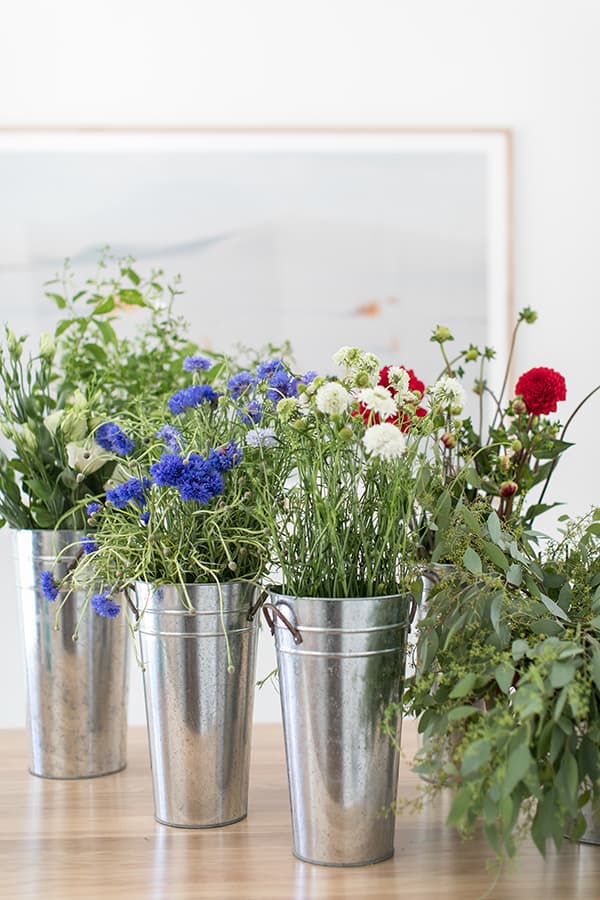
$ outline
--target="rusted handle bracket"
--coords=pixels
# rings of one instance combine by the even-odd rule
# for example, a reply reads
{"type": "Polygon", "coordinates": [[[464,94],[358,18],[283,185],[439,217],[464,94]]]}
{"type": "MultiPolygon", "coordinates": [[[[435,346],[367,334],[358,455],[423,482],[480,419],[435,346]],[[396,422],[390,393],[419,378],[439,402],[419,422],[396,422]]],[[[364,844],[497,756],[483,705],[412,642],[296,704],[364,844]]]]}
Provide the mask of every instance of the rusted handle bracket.
{"type": "Polygon", "coordinates": [[[281,611],[278,607],[271,603],[263,603],[262,608],[263,614],[270,630],[271,634],[274,635],[275,627],[275,617],[278,617],[288,629],[292,635],[294,642],[298,645],[304,641],[300,632],[288,619],[281,611]],[[272,615],[269,614],[268,610],[272,610],[272,615]]]}
{"type": "Polygon", "coordinates": [[[252,621],[257,613],[259,612],[265,601],[268,596],[268,592],[265,590],[263,590],[254,605],[250,609],[247,616],[248,621],[252,621]]]}

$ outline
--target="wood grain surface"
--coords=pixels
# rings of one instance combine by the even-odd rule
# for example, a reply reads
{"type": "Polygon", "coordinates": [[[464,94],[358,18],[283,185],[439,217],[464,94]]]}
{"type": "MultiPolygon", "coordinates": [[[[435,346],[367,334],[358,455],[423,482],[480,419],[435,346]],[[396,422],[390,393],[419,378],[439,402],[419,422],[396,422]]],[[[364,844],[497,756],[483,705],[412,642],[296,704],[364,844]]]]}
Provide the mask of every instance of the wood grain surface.
{"type": "MultiPolygon", "coordinates": [[[[427,803],[421,811],[398,817],[395,858],[373,866],[348,869],[319,867],[297,861],[291,854],[289,809],[281,730],[277,725],[256,725],[254,738],[249,817],[244,821],[222,829],[195,831],[171,828],[155,823],[145,730],[132,727],[129,738],[129,767],[122,773],[96,779],[68,782],[43,780],[27,774],[26,734],[19,730],[0,730],[0,897],[54,900],[103,900],[107,898],[170,900],[233,898],[240,900],[281,900],[305,898],[374,898],[473,900],[486,896],[498,900],[595,900],[600,897],[600,848],[566,842],[560,854],[551,852],[545,862],[529,842],[522,849],[518,863],[497,879],[486,867],[489,854],[482,840],[463,842],[444,823],[448,808],[448,797],[427,803]]],[[[399,795],[414,797],[420,783],[404,759],[402,764],[399,795]]],[[[409,758],[416,747],[415,723],[404,723],[404,751],[409,758]]]]}

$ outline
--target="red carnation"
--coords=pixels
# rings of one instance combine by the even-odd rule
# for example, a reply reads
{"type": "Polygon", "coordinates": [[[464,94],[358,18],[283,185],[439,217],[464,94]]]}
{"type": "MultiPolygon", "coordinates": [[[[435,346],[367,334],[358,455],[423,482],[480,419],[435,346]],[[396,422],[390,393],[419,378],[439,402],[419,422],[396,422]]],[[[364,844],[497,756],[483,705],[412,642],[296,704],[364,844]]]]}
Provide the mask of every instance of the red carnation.
{"type": "Polygon", "coordinates": [[[520,376],[515,386],[515,394],[522,397],[528,412],[532,415],[544,415],[557,410],[557,402],[566,400],[566,383],[564,377],[558,372],[548,367],[537,367],[529,370],[520,376]]]}

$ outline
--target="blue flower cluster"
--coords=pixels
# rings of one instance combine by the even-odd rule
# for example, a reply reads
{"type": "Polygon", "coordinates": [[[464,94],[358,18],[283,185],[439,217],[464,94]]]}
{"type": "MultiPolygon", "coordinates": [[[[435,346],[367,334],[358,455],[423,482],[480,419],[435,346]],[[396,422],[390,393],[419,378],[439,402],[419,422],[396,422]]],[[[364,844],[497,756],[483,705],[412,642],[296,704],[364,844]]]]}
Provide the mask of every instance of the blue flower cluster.
{"type": "Polygon", "coordinates": [[[174,415],[181,414],[190,408],[194,408],[204,403],[213,403],[218,400],[219,394],[209,385],[201,385],[195,384],[177,391],[168,401],[169,408],[174,415]]]}
{"type": "Polygon", "coordinates": [[[294,377],[290,375],[284,370],[280,369],[275,372],[268,381],[269,387],[266,395],[268,399],[275,403],[284,398],[295,397],[298,393],[297,386],[298,382],[294,377]]]}
{"type": "Polygon", "coordinates": [[[90,602],[93,609],[100,616],[108,618],[116,618],[121,610],[121,606],[114,601],[110,596],[108,591],[102,591],[104,592],[92,595],[90,602]]]}
{"type": "Polygon", "coordinates": [[[211,450],[207,459],[197,453],[191,453],[187,458],[175,453],[164,453],[159,462],[150,466],[150,473],[155,484],[161,487],[176,487],[184,501],[192,500],[204,505],[224,491],[222,473],[229,470],[240,462],[242,455],[241,449],[232,441],[226,445],[211,450]]]}
{"type": "Polygon", "coordinates": [[[269,360],[265,360],[257,366],[256,374],[259,380],[268,380],[271,378],[277,373],[284,370],[284,365],[281,359],[273,359],[269,360]]]}
{"type": "Polygon", "coordinates": [[[51,572],[46,570],[41,572],[40,579],[40,584],[43,595],[49,602],[53,602],[57,599],[59,592],[59,588],[55,581],[51,572]]]}
{"type": "Polygon", "coordinates": [[[100,503],[94,501],[89,503],[86,507],[86,516],[90,517],[99,512],[102,508],[100,503]]]}
{"type": "Polygon", "coordinates": [[[123,509],[127,506],[129,502],[133,502],[142,507],[146,504],[145,492],[151,487],[151,480],[145,477],[142,480],[134,478],[107,491],[106,496],[107,503],[111,503],[116,508],[123,509]]]}
{"type": "Polygon", "coordinates": [[[202,371],[209,370],[213,364],[211,360],[201,356],[198,355],[194,356],[189,356],[185,357],[182,366],[184,370],[193,372],[196,371],[202,371]]]}
{"type": "Polygon", "coordinates": [[[257,383],[257,379],[253,376],[251,372],[246,371],[242,371],[230,377],[228,381],[228,388],[233,398],[236,399],[254,387],[257,383]]]}
{"type": "Polygon", "coordinates": [[[90,554],[98,550],[98,546],[94,538],[88,535],[84,535],[81,541],[81,546],[85,554],[90,554]]]}
{"type": "Polygon", "coordinates": [[[182,448],[183,444],[182,436],[180,431],[174,427],[166,423],[156,434],[156,437],[161,438],[166,446],[171,452],[176,453],[182,448]]]}
{"type": "Polygon", "coordinates": [[[95,440],[103,449],[121,456],[127,456],[131,454],[135,448],[134,442],[129,438],[125,434],[119,426],[113,422],[108,422],[98,427],[95,434],[95,440]]]}

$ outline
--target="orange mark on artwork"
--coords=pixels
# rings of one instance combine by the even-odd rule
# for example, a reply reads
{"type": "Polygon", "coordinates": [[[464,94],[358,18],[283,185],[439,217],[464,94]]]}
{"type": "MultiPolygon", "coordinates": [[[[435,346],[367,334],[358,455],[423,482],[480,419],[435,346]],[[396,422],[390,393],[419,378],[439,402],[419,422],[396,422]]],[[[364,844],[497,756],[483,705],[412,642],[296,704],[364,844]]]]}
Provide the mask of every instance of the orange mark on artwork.
{"type": "Polygon", "coordinates": [[[375,318],[381,314],[381,303],[377,300],[371,300],[355,308],[355,314],[371,318],[375,318]]]}

